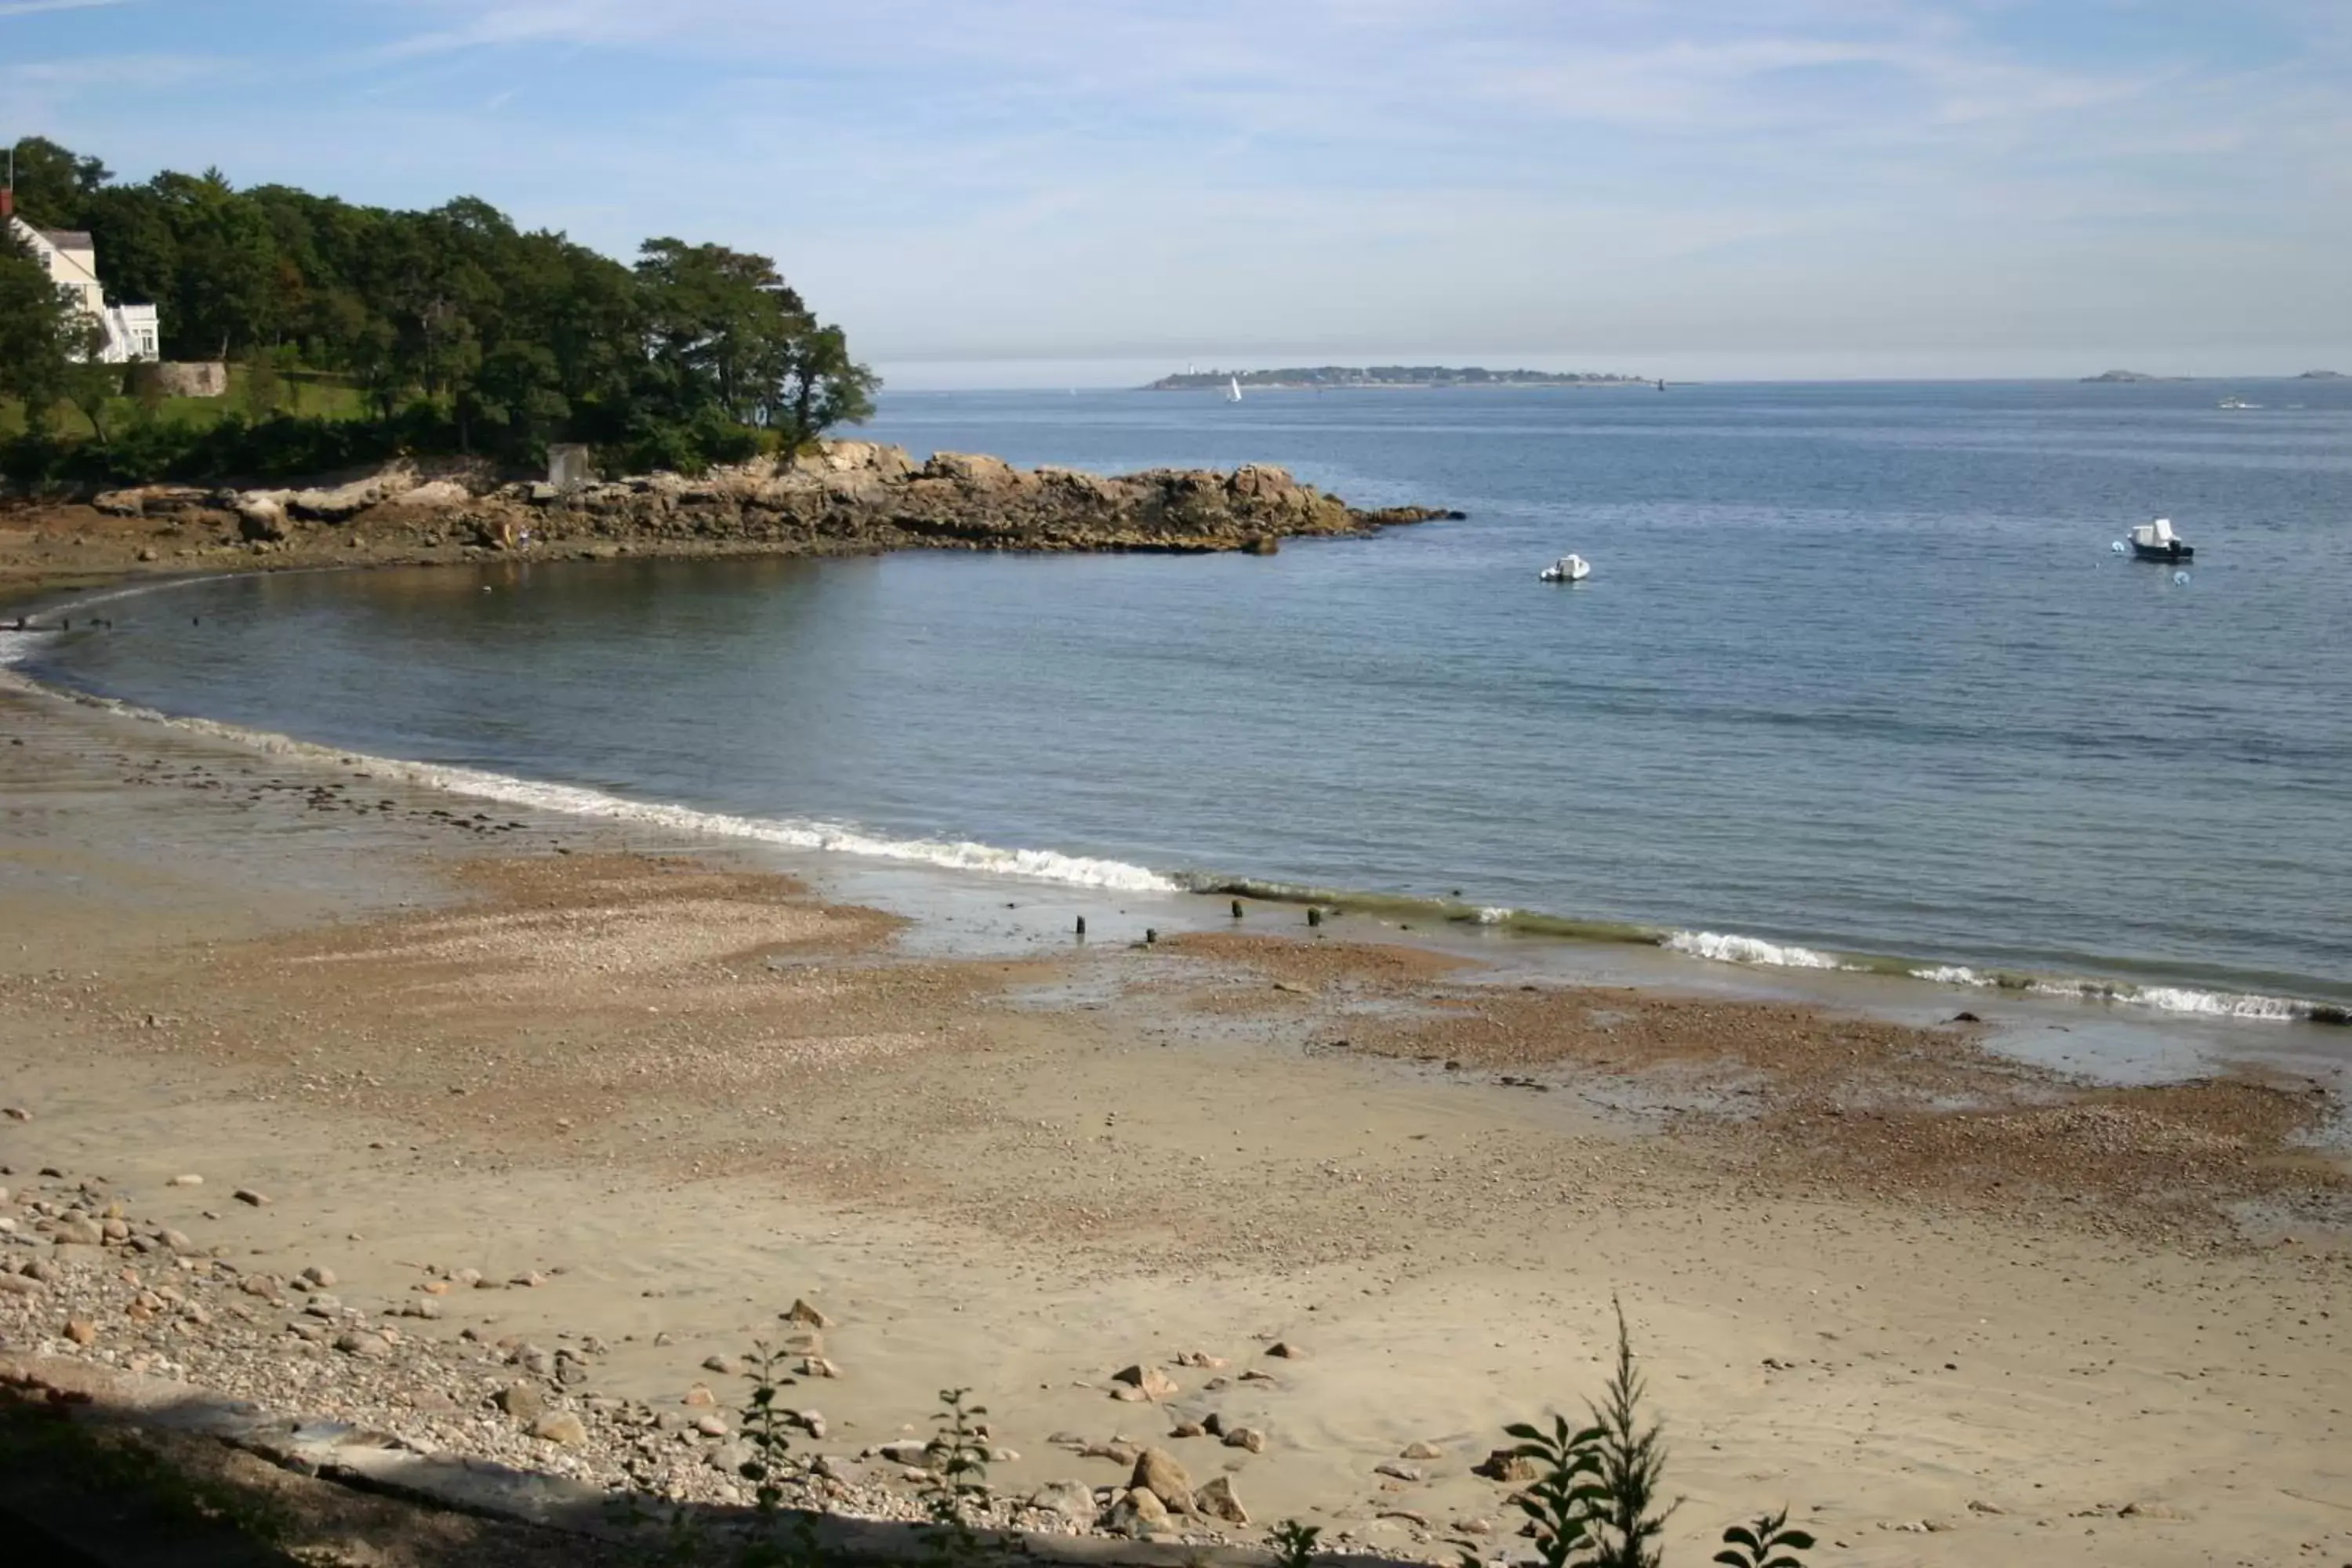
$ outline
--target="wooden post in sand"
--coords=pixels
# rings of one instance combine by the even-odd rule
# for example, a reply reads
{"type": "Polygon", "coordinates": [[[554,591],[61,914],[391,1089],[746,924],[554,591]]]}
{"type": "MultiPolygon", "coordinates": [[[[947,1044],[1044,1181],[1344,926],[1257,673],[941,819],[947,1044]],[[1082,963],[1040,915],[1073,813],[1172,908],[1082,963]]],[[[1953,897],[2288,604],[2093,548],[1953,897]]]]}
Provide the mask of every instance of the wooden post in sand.
{"type": "Polygon", "coordinates": [[[1075,933],[1078,939],[1083,940],[1087,935],[1087,921],[1085,916],[1081,914],[1076,918],[1075,933]]]}
{"type": "Polygon", "coordinates": [[[1307,911],[1307,923],[1310,928],[1317,928],[1322,924],[1323,917],[1322,912],[1318,908],[1310,906],[1307,911]]]}
{"type": "Polygon", "coordinates": [[[1244,906],[1240,900],[1236,899],[1231,901],[1231,918],[1235,921],[1241,921],[1244,915],[1244,906]]]}

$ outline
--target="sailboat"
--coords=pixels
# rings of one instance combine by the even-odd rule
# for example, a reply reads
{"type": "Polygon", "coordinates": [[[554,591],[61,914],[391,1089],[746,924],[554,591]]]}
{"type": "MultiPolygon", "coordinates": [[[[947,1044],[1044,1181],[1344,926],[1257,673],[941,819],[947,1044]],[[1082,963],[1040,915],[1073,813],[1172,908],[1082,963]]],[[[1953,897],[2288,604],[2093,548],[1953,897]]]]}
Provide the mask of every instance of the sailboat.
{"type": "Polygon", "coordinates": [[[1243,393],[1237,377],[1229,377],[1229,384],[1225,398],[1229,402],[1242,402],[1243,393]]]}

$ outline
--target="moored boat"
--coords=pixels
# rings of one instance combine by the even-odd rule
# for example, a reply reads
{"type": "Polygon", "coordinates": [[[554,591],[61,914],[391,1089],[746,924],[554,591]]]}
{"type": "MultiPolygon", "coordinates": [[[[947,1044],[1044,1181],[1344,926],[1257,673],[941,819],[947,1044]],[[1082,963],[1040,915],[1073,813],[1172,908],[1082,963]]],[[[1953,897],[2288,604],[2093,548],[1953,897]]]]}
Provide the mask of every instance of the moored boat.
{"type": "Polygon", "coordinates": [[[2158,519],[2132,528],[2127,541],[2131,553],[2138,560],[2166,562],[2184,561],[2193,557],[2195,549],[2175,534],[2168,519],[2158,519]]]}
{"type": "Polygon", "coordinates": [[[1539,573],[1539,580],[1546,583],[1580,583],[1591,574],[1591,564],[1579,555],[1572,553],[1560,558],[1539,573]]]}

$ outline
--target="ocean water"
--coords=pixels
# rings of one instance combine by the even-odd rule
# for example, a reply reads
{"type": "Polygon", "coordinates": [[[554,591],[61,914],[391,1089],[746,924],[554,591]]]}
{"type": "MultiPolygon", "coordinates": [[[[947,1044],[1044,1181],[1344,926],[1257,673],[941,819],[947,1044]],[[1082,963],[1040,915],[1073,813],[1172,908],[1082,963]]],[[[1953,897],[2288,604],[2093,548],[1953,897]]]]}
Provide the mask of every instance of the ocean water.
{"type": "Polygon", "coordinates": [[[2352,382],[2214,384],[1841,384],[1255,395],[970,394],[891,395],[868,435],[909,445],[1108,469],[1274,461],[1362,505],[1427,502],[1471,514],[1365,540],[1288,544],[1276,557],[1028,557],[930,552],[853,561],[577,563],[281,576],[208,583],[115,603],[112,626],[17,646],[28,673],[157,709],[467,773],[470,787],[597,813],[663,816],[787,842],[1118,888],[1247,882],[1447,902],[1466,917],[1641,937],[1730,962],[1906,967],[1960,983],[2028,974],[2178,1009],[2295,1014],[2269,997],[2352,1005],[2352,382]],[[2161,514],[2199,549],[2186,577],[2113,555],[2111,541],[2161,514]],[[1571,549],[1594,563],[1587,584],[1543,586],[1537,569],[1571,549]]]}

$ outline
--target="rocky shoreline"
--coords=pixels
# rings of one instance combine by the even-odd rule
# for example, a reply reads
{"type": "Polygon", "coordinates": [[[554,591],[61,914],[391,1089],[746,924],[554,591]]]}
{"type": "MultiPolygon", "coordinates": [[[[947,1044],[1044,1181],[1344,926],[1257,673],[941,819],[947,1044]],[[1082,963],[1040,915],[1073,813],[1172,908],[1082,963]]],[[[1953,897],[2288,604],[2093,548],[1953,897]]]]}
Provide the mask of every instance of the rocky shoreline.
{"type": "MultiPolygon", "coordinates": [[[[550,1281],[536,1272],[499,1280],[470,1269],[416,1263],[413,1295],[368,1306],[343,1300],[333,1270],[315,1264],[291,1273],[237,1265],[227,1247],[142,1218],[107,1177],[45,1167],[32,1182],[1,1165],[0,1217],[0,1394],[64,1405],[104,1403],[104,1417],[140,1426],[142,1410],[170,1410],[163,1425],[217,1437],[297,1471],[331,1475],[434,1503],[620,1538],[682,1506],[713,1510],[720,1527],[755,1528],[753,1488],[742,1469],[762,1455],[747,1438],[763,1350],[792,1453],[782,1462],[783,1505],[845,1524],[923,1524],[937,1459],[924,1437],[845,1442],[818,1408],[797,1401],[842,1373],[826,1354],[831,1318],[802,1300],[782,1314],[771,1343],[744,1357],[707,1356],[668,1406],[599,1393],[598,1368],[610,1348],[594,1334],[553,1333],[553,1348],[467,1326],[445,1338],[433,1331],[446,1301],[483,1291],[531,1290],[550,1281]]],[[[1202,1549],[1235,1545],[1228,1529],[1253,1523],[1227,1475],[1196,1483],[1171,1450],[1147,1439],[1058,1432],[1045,1440],[1077,1459],[1110,1462],[1129,1478],[1108,1485],[1074,1477],[973,1500],[968,1521],[980,1530],[1029,1537],[1100,1535],[1202,1549]]],[[[1154,1412],[1177,1386],[1160,1367],[1137,1365],[1106,1380],[1113,1400],[1154,1412]]],[[[1262,1433],[1177,1418],[1170,1440],[1202,1436],[1257,1453],[1262,1433]]],[[[990,1463],[1018,1461],[982,1421],[976,1436],[990,1463]]],[[[241,1187],[227,1202],[268,1206],[268,1195],[241,1187]]],[[[1225,1359],[1190,1352],[1178,1364],[1223,1367],[1225,1359]]],[[[1455,1528],[1491,1531],[1483,1519],[1455,1528]]]]}
{"type": "Polygon", "coordinates": [[[1110,478],[1057,466],[1020,470],[996,458],[940,452],[919,463],[899,446],[838,440],[784,462],[766,459],[696,477],[662,473],[566,487],[509,480],[481,464],[401,462],[331,484],[270,489],[155,485],[101,492],[82,502],[20,501],[0,512],[0,583],[113,571],[205,571],[501,558],[607,558],[624,555],[877,553],[917,548],[1036,552],[1275,552],[1284,539],[1350,537],[1463,513],[1423,507],[1359,510],[1271,466],[1247,465],[1228,472],[1162,469],[1110,478]]]}

